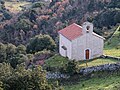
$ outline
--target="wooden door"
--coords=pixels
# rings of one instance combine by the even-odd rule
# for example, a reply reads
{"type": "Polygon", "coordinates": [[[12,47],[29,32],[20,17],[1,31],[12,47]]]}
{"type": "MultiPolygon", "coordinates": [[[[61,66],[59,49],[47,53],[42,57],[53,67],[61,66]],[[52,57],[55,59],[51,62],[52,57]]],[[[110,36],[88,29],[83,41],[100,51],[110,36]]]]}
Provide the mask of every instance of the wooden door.
{"type": "Polygon", "coordinates": [[[85,57],[86,55],[86,59],[89,59],[89,50],[88,48],[85,52],[86,52],[85,55],[86,53],[85,57]]]}

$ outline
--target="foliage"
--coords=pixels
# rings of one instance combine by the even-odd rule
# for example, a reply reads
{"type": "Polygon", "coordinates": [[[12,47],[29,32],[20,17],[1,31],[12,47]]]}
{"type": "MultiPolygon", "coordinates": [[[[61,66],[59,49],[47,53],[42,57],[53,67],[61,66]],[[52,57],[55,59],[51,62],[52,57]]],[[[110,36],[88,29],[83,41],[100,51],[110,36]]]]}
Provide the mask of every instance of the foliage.
{"type": "Polygon", "coordinates": [[[120,61],[112,59],[110,59],[104,58],[106,59],[102,58],[98,58],[98,59],[91,60],[87,61],[89,60],[85,61],[79,61],[79,66],[84,68],[88,67],[97,66],[101,65],[106,64],[116,63],[120,61]]]}
{"type": "Polygon", "coordinates": [[[4,63],[0,63],[0,81],[1,81],[11,76],[13,72],[13,70],[11,66],[9,65],[11,64],[4,63]]]}
{"type": "Polygon", "coordinates": [[[92,0],[91,0],[87,8],[88,8],[88,11],[94,11],[94,2],[96,1],[92,0]]]}
{"type": "Polygon", "coordinates": [[[8,44],[6,45],[6,49],[7,59],[8,59],[12,58],[16,52],[16,46],[12,44],[8,44]]]}
{"type": "Polygon", "coordinates": [[[53,67],[61,67],[66,66],[64,65],[68,63],[68,59],[59,55],[55,55],[49,58],[50,59],[45,60],[45,66],[47,66],[50,67],[48,66],[53,67]]]}
{"type": "Polygon", "coordinates": [[[0,63],[5,61],[6,59],[6,46],[4,44],[0,43],[0,63]]]}
{"type": "Polygon", "coordinates": [[[11,64],[10,65],[14,68],[16,68],[18,64],[20,64],[26,62],[28,60],[28,56],[26,54],[26,47],[24,45],[20,45],[16,47],[15,45],[11,44],[7,43],[9,44],[6,44],[0,43],[0,63],[6,62],[11,64]]]}
{"type": "Polygon", "coordinates": [[[8,10],[7,10],[5,6],[5,2],[2,0],[0,2],[0,11],[3,15],[2,21],[5,20],[9,20],[13,17],[12,16],[8,10]]]}
{"type": "Polygon", "coordinates": [[[111,0],[111,2],[109,3],[107,7],[110,8],[120,8],[120,4],[119,0],[111,0]]]}
{"type": "Polygon", "coordinates": [[[53,54],[53,53],[49,51],[45,50],[37,52],[34,54],[34,61],[42,59],[40,60],[44,60],[49,58],[54,55],[53,54]]]}
{"type": "Polygon", "coordinates": [[[120,34],[119,36],[120,33],[119,28],[120,26],[118,26],[118,27],[113,34],[112,37],[105,42],[105,47],[104,52],[106,55],[117,56],[115,57],[120,57],[120,48],[117,47],[119,47],[120,39],[120,34]]]}
{"type": "Polygon", "coordinates": [[[12,16],[8,11],[3,11],[3,14],[5,18],[5,20],[9,20],[13,17],[12,16]]]}
{"type": "Polygon", "coordinates": [[[0,83],[0,90],[4,90],[3,87],[3,83],[1,81],[0,83]]]}
{"type": "Polygon", "coordinates": [[[16,49],[17,53],[22,54],[26,54],[26,47],[25,46],[21,44],[22,45],[18,45],[16,49]]]}
{"type": "Polygon", "coordinates": [[[120,16],[119,12],[120,14],[119,10],[106,10],[104,11],[95,17],[94,24],[97,28],[98,27],[102,28],[104,26],[108,27],[114,25],[115,25],[120,22],[118,18],[120,16]],[[113,19],[113,17],[114,17],[114,18],[113,19]]]}
{"type": "Polygon", "coordinates": [[[110,73],[106,74],[104,74],[104,72],[101,73],[102,75],[103,76],[97,75],[98,77],[89,78],[89,79],[84,78],[83,80],[83,78],[79,80],[81,81],[78,82],[73,84],[69,84],[71,83],[70,81],[68,85],[66,85],[64,86],[65,90],[80,90],[78,89],[83,90],[119,90],[120,87],[118,86],[120,86],[119,79],[120,81],[119,74],[117,76],[115,73],[110,75],[110,73]]]}
{"type": "Polygon", "coordinates": [[[61,72],[64,73],[65,73],[71,76],[79,72],[80,69],[79,64],[77,61],[73,60],[74,61],[70,61],[66,64],[61,72]]]}
{"type": "Polygon", "coordinates": [[[28,61],[28,57],[26,55],[22,54],[16,54],[16,55],[11,57],[9,61],[10,65],[14,68],[18,67],[16,66],[22,63],[26,63],[24,62],[28,61]]]}
{"type": "MultiPolygon", "coordinates": [[[[38,66],[37,66],[34,68],[30,70],[31,69],[26,70],[23,64],[19,65],[16,69],[12,69],[9,64],[3,63],[1,63],[0,66],[0,79],[3,84],[3,86],[4,90],[22,90],[20,89],[25,90],[50,90],[57,89],[59,90],[59,86],[54,86],[53,84],[49,84],[46,78],[46,73],[43,69],[42,71],[42,67],[38,66]]],[[[1,84],[0,86],[1,88],[1,84]]]]}
{"type": "Polygon", "coordinates": [[[18,30],[22,30],[21,29],[25,31],[29,31],[32,27],[32,25],[30,21],[26,19],[20,19],[20,21],[19,21],[15,24],[15,28],[18,30]]]}
{"type": "Polygon", "coordinates": [[[40,2],[37,2],[33,4],[32,7],[33,8],[37,8],[38,7],[42,8],[43,5],[44,7],[44,3],[40,2]]]}
{"type": "MultiPolygon", "coordinates": [[[[2,28],[5,29],[1,32],[0,33],[2,36],[0,37],[3,42],[9,42],[15,44],[15,45],[24,44],[24,45],[28,43],[30,39],[31,38],[32,38],[36,35],[40,34],[40,33],[44,34],[48,34],[53,37],[54,41],[57,38],[58,34],[57,35],[58,30],[59,30],[73,23],[76,23],[81,24],[85,21],[86,21],[88,17],[92,17],[93,19],[94,24],[97,29],[96,30],[97,33],[103,35],[106,31],[107,30],[102,31],[102,28],[107,27],[110,34],[113,31],[109,30],[111,28],[111,24],[112,26],[117,24],[118,23],[119,23],[119,5],[118,0],[96,0],[72,0],[54,0],[49,4],[48,2],[44,2],[45,4],[45,6],[40,4],[43,1],[36,2],[32,4],[32,5],[36,7],[37,5],[37,8],[30,7],[31,4],[30,3],[22,2],[22,1],[18,3],[10,2],[9,3],[8,1],[6,6],[9,7],[10,4],[13,8],[17,8],[18,9],[25,6],[22,5],[25,5],[26,9],[16,15],[17,16],[13,15],[13,18],[15,22],[9,23],[11,24],[7,24],[2,28]],[[114,8],[110,7],[110,4],[114,4],[114,8]],[[24,30],[24,34],[20,34],[22,28],[23,32],[24,30]],[[37,27],[37,29],[32,27],[34,27],[35,24],[37,27]],[[14,5],[12,5],[12,3],[16,4],[14,5]],[[8,26],[8,28],[4,28],[7,26],[8,26]],[[23,37],[23,39],[20,38],[23,37]]],[[[19,11],[21,10],[16,10],[19,11]]]]}
{"type": "Polygon", "coordinates": [[[33,60],[34,56],[33,54],[27,54],[28,60],[33,60]]]}
{"type": "Polygon", "coordinates": [[[27,51],[31,53],[33,53],[44,50],[44,49],[54,51],[56,46],[56,45],[53,39],[48,35],[38,35],[33,38],[31,40],[28,44],[27,47],[27,51]]]}

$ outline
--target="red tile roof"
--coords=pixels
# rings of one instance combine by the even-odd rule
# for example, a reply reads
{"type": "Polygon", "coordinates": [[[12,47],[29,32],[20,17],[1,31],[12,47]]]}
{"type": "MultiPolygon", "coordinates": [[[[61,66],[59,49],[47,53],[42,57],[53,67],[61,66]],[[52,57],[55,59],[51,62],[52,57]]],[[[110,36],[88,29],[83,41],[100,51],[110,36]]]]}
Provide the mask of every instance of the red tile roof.
{"type": "Polygon", "coordinates": [[[66,37],[67,39],[72,40],[76,39],[77,37],[83,35],[82,32],[82,27],[74,23],[66,27],[58,32],[59,33],[66,37]]]}

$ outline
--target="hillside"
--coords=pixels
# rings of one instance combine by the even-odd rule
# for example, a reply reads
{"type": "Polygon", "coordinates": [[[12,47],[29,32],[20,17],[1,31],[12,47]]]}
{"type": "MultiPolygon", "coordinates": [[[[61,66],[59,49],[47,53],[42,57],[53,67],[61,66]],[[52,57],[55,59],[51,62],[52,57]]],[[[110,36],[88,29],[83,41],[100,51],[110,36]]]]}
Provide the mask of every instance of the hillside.
{"type": "Polygon", "coordinates": [[[27,8],[24,8],[24,9],[20,15],[17,15],[18,16],[20,17],[16,18],[14,18],[15,15],[12,17],[15,19],[14,22],[7,24],[7,22],[0,32],[0,41],[4,43],[8,43],[6,42],[12,43],[16,45],[22,44],[26,45],[29,42],[30,38],[34,37],[35,35],[42,34],[48,34],[53,37],[54,40],[57,40],[58,32],[57,34],[58,30],[59,30],[73,23],[81,24],[85,21],[88,20],[93,22],[95,27],[94,30],[97,33],[106,37],[106,38],[114,31],[110,31],[112,27],[119,23],[120,22],[119,19],[120,12],[119,10],[120,6],[118,2],[120,1],[118,0],[102,0],[104,1],[98,0],[85,0],[81,1],[77,0],[66,0],[58,1],[60,0],[55,0],[50,3],[50,4],[46,2],[37,2],[33,3],[31,7],[27,8]],[[106,34],[107,32],[107,36],[106,34]]]}
{"type": "Polygon", "coordinates": [[[120,90],[120,60],[119,62],[120,52],[120,0],[46,0],[0,0],[0,90],[120,90]],[[93,40],[90,36],[93,34],[86,34],[87,33],[93,31],[93,29],[89,26],[93,26],[91,24],[85,25],[86,29],[85,37],[81,38],[83,42],[78,43],[75,38],[75,43],[71,44],[67,43],[69,46],[65,46],[67,37],[63,38],[60,43],[62,49],[66,55],[64,56],[68,56],[72,49],[76,51],[69,55],[75,54],[78,58],[78,56],[88,59],[90,59],[92,55],[93,57],[92,53],[94,53],[95,58],[91,60],[86,60],[80,61],[70,60],[69,61],[67,57],[63,57],[58,54],[59,40],[58,31],[69,25],[73,23],[78,23],[76,25],[79,29],[77,34],[84,34],[84,31],[78,26],[84,24],[82,23],[86,21],[93,22],[94,28],[94,32],[102,36],[106,39],[105,41],[104,54],[116,57],[118,57],[117,59],[113,58],[103,57],[97,57],[98,55],[102,55],[103,43],[101,39],[100,42],[96,43],[99,40],[95,36],[93,40]],[[85,45],[84,41],[85,41],[93,47],[95,47],[95,50],[92,50],[92,48],[88,47],[87,43],[85,45]],[[84,53],[84,55],[77,54],[76,52],[84,53]],[[94,43],[90,41],[95,41],[95,45],[93,46],[94,43]],[[88,41],[87,39],[91,38],[92,39],[88,41]],[[86,47],[87,47],[83,49],[80,47],[86,47]],[[78,46],[79,48],[75,48],[78,46]],[[70,49],[68,47],[70,46],[70,49]],[[78,51],[75,50],[78,49],[78,51]]]}
{"type": "Polygon", "coordinates": [[[120,57],[120,27],[119,25],[113,34],[105,43],[105,45],[104,54],[113,56],[120,57]]]}
{"type": "Polygon", "coordinates": [[[65,90],[119,90],[120,86],[119,80],[120,80],[119,76],[115,75],[110,75],[112,76],[108,76],[102,77],[92,78],[88,80],[82,80],[77,83],[78,84],[68,85],[64,86],[65,88],[65,90]]]}

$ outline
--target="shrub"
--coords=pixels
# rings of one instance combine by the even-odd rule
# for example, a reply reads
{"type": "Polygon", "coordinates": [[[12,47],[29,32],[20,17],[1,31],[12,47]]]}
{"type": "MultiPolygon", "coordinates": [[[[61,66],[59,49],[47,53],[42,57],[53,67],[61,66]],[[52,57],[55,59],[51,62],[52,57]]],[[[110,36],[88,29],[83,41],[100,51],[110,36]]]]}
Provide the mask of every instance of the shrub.
{"type": "Polygon", "coordinates": [[[78,73],[78,72],[80,68],[79,67],[79,63],[77,61],[73,60],[74,61],[70,61],[64,66],[63,70],[60,71],[63,73],[65,73],[70,75],[71,76],[77,73],[78,73]]]}
{"type": "Polygon", "coordinates": [[[34,56],[34,60],[47,59],[54,54],[48,50],[47,52],[47,50],[43,50],[43,51],[36,52],[34,56]]]}
{"type": "Polygon", "coordinates": [[[33,38],[31,40],[28,44],[27,47],[27,52],[34,53],[39,51],[43,51],[44,49],[54,51],[56,47],[56,45],[53,39],[51,39],[53,38],[48,35],[38,35],[33,38]]]}
{"type": "Polygon", "coordinates": [[[37,2],[33,4],[32,7],[33,8],[38,8],[38,7],[42,8],[43,5],[44,7],[44,3],[38,2],[37,2]]]}

